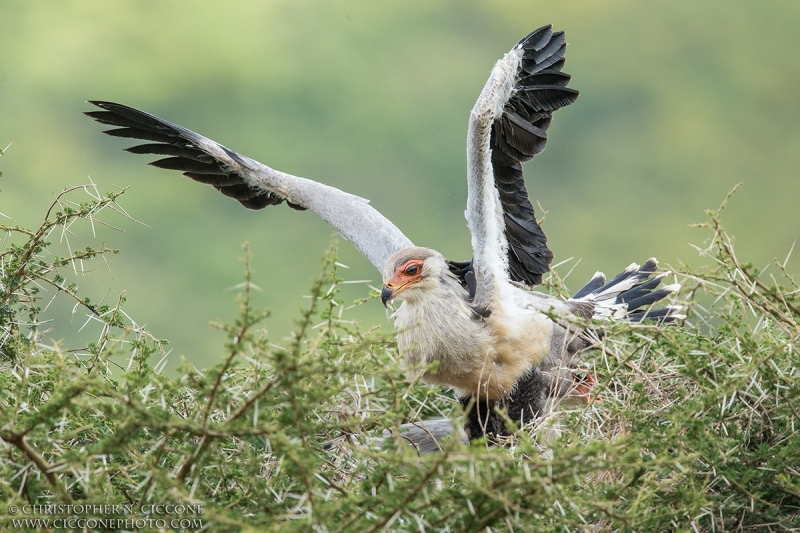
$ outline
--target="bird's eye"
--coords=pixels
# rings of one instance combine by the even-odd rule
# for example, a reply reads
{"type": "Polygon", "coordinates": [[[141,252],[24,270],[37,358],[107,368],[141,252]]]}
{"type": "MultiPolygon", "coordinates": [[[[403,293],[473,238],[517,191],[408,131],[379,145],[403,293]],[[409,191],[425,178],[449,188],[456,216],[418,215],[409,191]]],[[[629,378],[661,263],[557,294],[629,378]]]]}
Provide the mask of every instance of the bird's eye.
{"type": "Polygon", "coordinates": [[[420,270],[420,266],[417,264],[410,264],[405,268],[404,273],[408,276],[414,276],[418,274],[420,270]]]}

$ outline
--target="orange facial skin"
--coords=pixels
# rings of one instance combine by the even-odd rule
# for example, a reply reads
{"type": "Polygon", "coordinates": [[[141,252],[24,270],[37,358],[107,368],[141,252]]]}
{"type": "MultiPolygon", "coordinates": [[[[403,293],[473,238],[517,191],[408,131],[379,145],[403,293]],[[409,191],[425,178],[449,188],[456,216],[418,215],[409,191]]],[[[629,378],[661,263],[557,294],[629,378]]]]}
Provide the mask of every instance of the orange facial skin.
{"type": "Polygon", "coordinates": [[[381,293],[381,299],[384,305],[403,291],[410,286],[422,280],[422,276],[423,260],[410,260],[398,267],[392,278],[384,284],[381,293]]]}

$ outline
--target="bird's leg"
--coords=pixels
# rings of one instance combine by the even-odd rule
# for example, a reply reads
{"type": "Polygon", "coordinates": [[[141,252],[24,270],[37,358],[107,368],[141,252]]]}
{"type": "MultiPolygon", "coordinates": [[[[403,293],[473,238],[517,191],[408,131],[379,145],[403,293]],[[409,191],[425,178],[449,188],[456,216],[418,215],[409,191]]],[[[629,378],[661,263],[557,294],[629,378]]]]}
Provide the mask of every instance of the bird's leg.
{"type": "MultiPolygon", "coordinates": [[[[576,394],[583,402],[589,404],[592,400],[592,392],[597,382],[591,373],[588,372],[583,375],[579,375],[577,372],[572,372],[572,377],[575,384],[575,390],[576,394]]],[[[593,400],[596,401],[601,401],[599,397],[593,400]]]]}

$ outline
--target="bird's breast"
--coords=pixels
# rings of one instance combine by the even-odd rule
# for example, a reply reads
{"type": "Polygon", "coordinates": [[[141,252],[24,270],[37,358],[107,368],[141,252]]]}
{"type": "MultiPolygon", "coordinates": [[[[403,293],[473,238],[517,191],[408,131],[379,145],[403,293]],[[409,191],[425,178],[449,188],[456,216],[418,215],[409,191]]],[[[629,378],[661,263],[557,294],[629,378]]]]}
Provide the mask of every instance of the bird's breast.
{"type": "Polygon", "coordinates": [[[395,315],[395,326],[398,332],[398,348],[408,368],[412,371],[421,372],[423,380],[429,383],[453,387],[465,392],[490,399],[499,399],[510,393],[518,379],[533,366],[537,365],[548,352],[553,323],[542,313],[530,312],[511,320],[496,312],[484,319],[476,316],[463,298],[405,302],[395,315]]]}

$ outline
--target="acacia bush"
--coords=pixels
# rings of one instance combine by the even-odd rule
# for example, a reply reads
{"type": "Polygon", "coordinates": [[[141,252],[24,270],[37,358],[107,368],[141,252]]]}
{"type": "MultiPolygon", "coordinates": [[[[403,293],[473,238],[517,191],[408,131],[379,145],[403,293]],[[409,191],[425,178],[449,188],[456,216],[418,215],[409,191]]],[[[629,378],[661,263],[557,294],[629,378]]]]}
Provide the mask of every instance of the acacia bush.
{"type": "MultiPolygon", "coordinates": [[[[448,440],[440,453],[420,456],[397,435],[401,423],[446,415],[459,423],[460,412],[450,392],[409,381],[399,368],[393,335],[384,328],[365,331],[347,317],[351,305],[341,300],[337,289],[342,280],[332,244],[290,342],[274,343],[262,325],[270,313],[252,307],[247,251],[238,314],[227,324],[214,324],[229,335],[215,367],[201,371],[184,362],[174,378],[163,373],[166,345],[125,314],[123,296],[110,305],[96,305],[81,294],[79,273],[114,250],[104,246],[52,256],[49,243],[67,231],[80,232],[117,207],[122,190],[102,195],[90,186],[70,188],[59,195],[37,229],[0,225],[5,237],[0,254],[0,502],[0,529],[10,531],[19,526],[8,507],[38,504],[124,504],[140,510],[146,503],[202,505],[202,526],[212,531],[784,531],[800,529],[800,390],[796,346],[800,328],[800,286],[778,260],[763,272],[740,262],[720,221],[721,209],[709,213],[707,245],[699,251],[710,259],[709,267],[674,274],[684,287],[678,297],[690,313],[685,325],[675,326],[608,324],[603,342],[587,361],[598,380],[594,402],[569,408],[522,430],[504,447],[448,440]],[[54,298],[66,298],[99,329],[97,339],[83,346],[49,340],[41,311],[54,298]]],[[[560,292],[564,283],[554,274],[546,289],[560,292]]]]}

